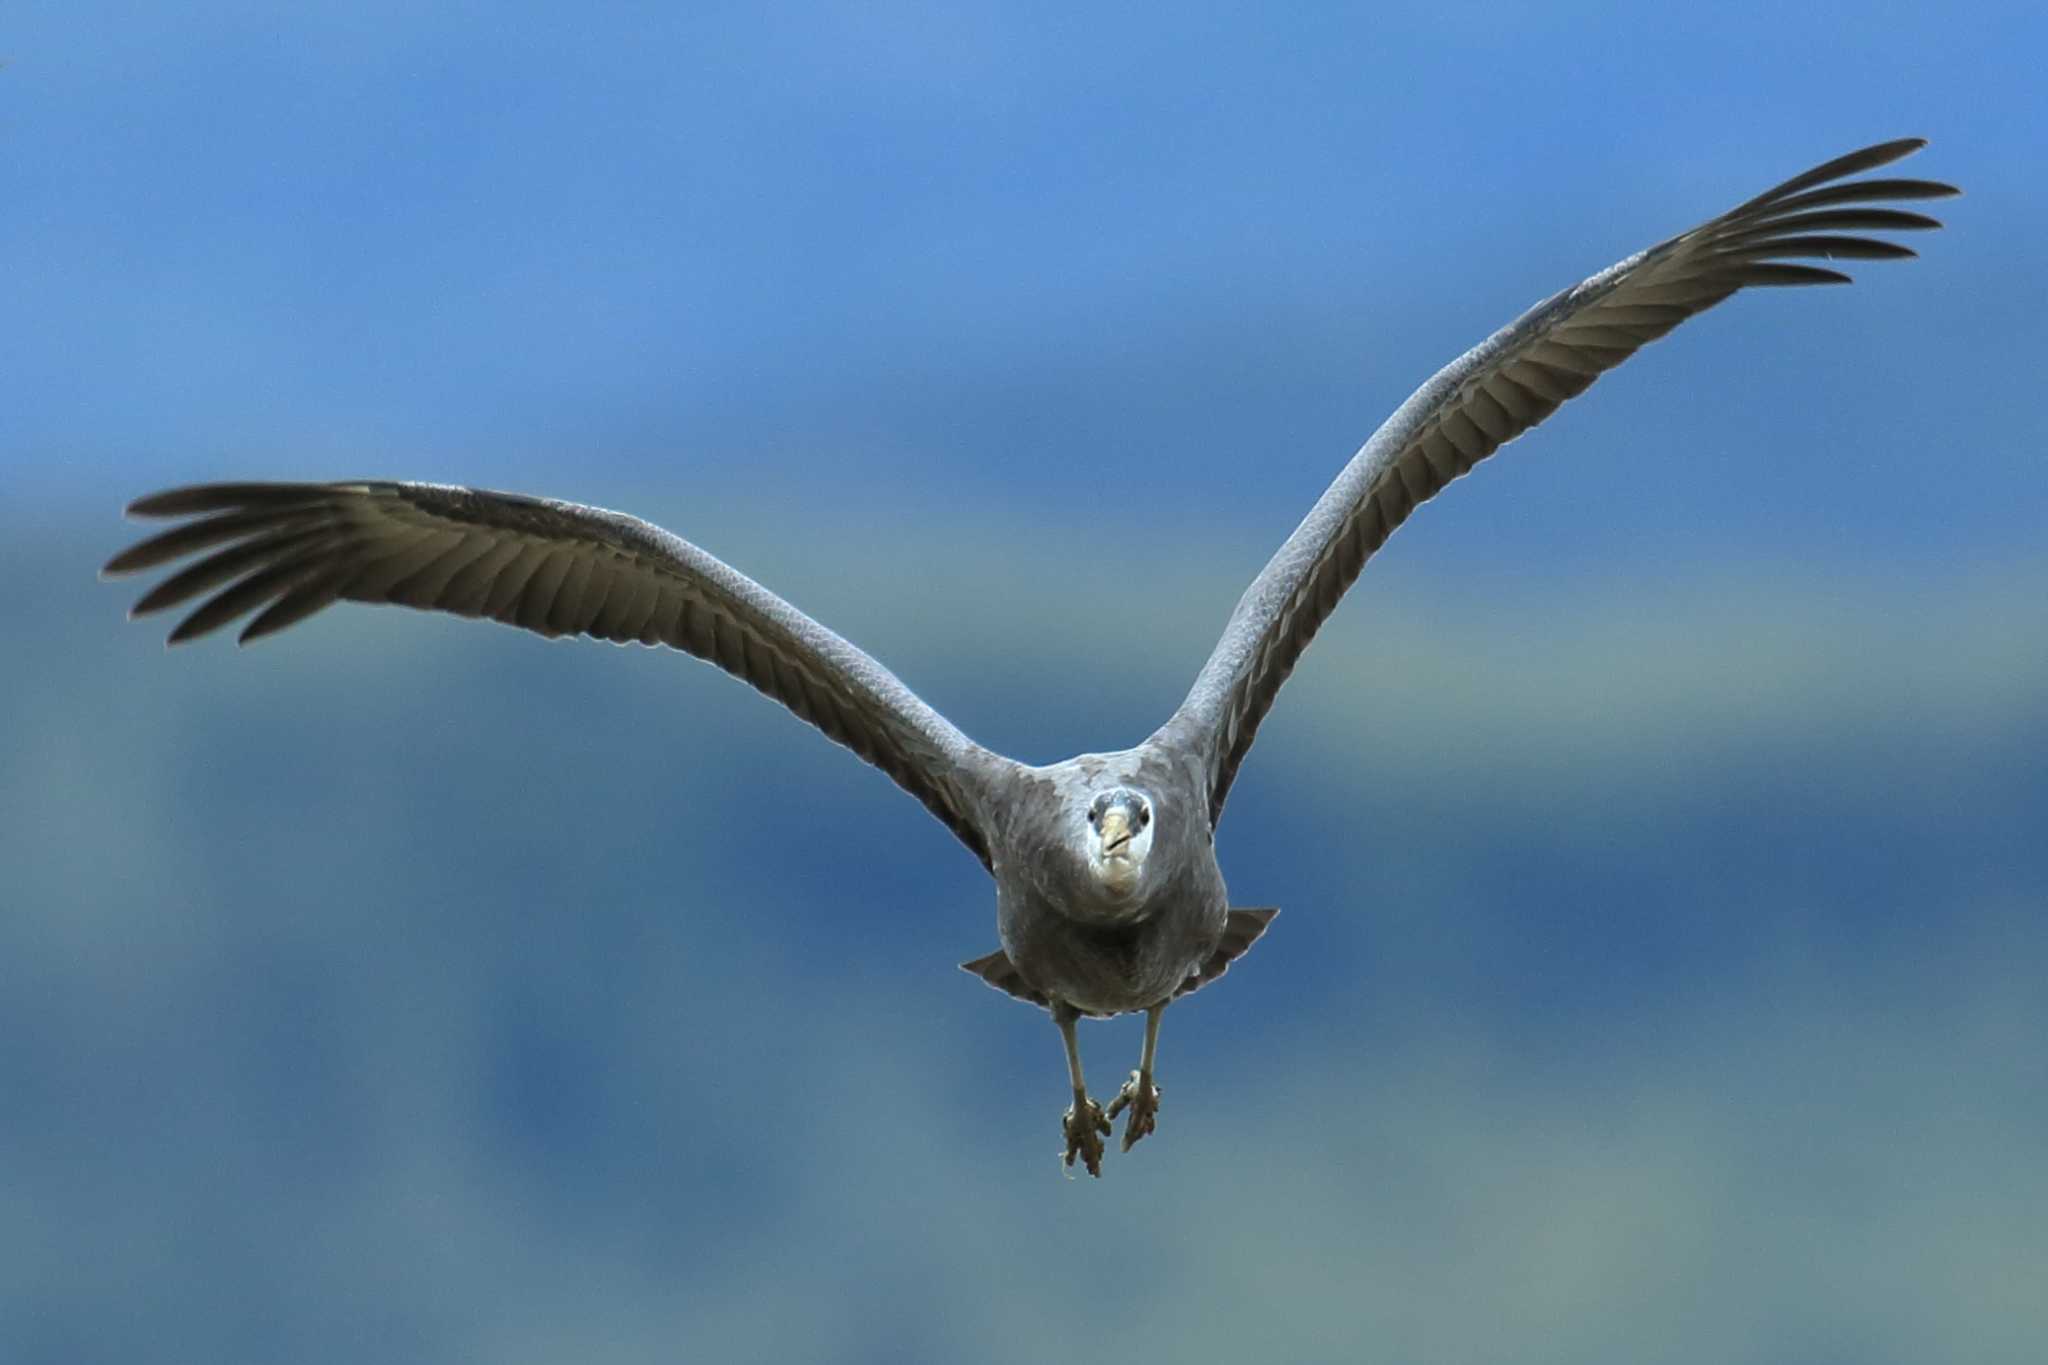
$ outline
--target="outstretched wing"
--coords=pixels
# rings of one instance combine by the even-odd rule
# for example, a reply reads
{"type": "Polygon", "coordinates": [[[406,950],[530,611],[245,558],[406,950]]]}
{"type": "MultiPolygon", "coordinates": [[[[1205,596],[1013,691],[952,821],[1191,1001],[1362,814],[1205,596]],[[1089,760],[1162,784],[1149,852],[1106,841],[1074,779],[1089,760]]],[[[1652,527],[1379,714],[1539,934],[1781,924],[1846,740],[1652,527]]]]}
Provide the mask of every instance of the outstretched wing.
{"type": "Polygon", "coordinates": [[[420,483],[374,481],[346,483],[223,483],[171,490],[133,502],[130,515],[186,519],[112,558],[104,573],[125,574],[204,554],[140,598],[130,615],[141,616],[209,595],[169,633],[172,644],[195,638],[261,607],[239,637],[243,643],[285,628],[340,600],[396,604],[506,622],[549,637],[580,634],[608,641],[668,645],[714,664],[767,694],[887,774],[924,804],[988,865],[991,856],[977,810],[977,784],[1002,760],[976,745],[871,657],[707,552],[649,523],[616,512],[520,495],[420,483]]]}
{"type": "Polygon", "coordinates": [[[1538,423],[1645,344],[1745,287],[1845,283],[1850,277],[1823,267],[1786,263],[1799,258],[1900,258],[1916,254],[1906,247],[1846,232],[1936,228],[1937,220],[1873,203],[1952,196],[1954,187],[1930,181],[1884,178],[1831,184],[1900,159],[1925,145],[1922,139],[1902,139],[1853,152],[1808,171],[1684,234],[1645,250],[1543,302],[1440,371],[1403,403],[1358,452],[1245,592],[1184,704],[1163,730],[1197,746],[1209,759],[1211,823],[1219,817],[1233,779],[1278,691],[1317,631],[1369,557],[1414,509],[1503,444],[1538,423]]]}

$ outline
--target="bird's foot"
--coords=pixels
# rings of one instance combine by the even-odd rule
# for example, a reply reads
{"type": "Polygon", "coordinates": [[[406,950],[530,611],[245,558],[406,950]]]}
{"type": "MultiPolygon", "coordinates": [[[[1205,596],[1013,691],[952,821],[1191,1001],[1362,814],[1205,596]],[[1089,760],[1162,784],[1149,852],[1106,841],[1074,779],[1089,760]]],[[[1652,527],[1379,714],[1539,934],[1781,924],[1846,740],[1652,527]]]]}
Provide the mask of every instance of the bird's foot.
{"type": "Polygon", "coordinates": [[[1064,1116],[1063,1126],[1065,1139],[1064,1164],[1071,1168],[1078,1156],[1091,1176],[1099,1177],[1104,1148],[1103,1137],[1112,1131],[1112,1125],[1099,1104],[1082,1094],[1077,1094],[1074,1105],[1069,1107],[1064,1116]]]}
{"type": "Polygon", "coordinates": [[[1107,1111],[1107,1118],[1113,1120],[1128,1107],[1129,1113],[1121,1145],[1122,1150],[1128,1152],[1137,1141],[1154,1131],[1162,1093],[1161,1089],[1143,1071],[1133,1071],[1119,1094],[1107,1111]]]}

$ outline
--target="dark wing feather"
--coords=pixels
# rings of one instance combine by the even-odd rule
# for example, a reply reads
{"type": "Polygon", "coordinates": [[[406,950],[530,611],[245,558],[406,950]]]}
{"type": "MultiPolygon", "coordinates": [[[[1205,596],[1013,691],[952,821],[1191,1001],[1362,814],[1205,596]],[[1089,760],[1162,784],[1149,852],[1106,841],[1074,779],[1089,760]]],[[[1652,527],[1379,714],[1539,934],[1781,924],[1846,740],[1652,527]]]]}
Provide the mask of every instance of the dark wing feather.
{"type": "Polygon", "coordinates": [[[1848,282],[1847,276],[1826,267],[1788,263],[1788,259],[1887,259],[1914,255],[1905,246],[1839,233],[1843,229],[1910,230],[1941,226],[1923,214],[1872,206],[1872,201],[1929,199],[1958,193],[1952,186],[1913,178],[1834,182],[1900,159],[1925,145],[1921,139],[1903,139],[1863,149],[1817,167],[1694,229],[1646,250],[1539,304],[1435,375],[1398,408],[1355,456],[1244,594],[1186,701],[1161,734],[1193,746],[1210,763],[1210,820],[1218,819],[1235,775],[1279,689],[1315,634],[1369,557],[1417,506],[1652,340],[1745,287],[1848,282]]]}
{"type": "Polygon", "coordinates": [[[172,490],[133,502],[131,515],[189,519],[114,556],[106,574],[131,573],[202,555],[143,595],[131,614],[141,615],[201,600],[169,634],[173,643],[198,637],[255,610],[240,637],[243,643],[280,630],[339,600],[388,603],[498,620],[550,637],[579,634],[609,641],[667,645],[709,661],[749,683],[883,771],[916,797],[988,864],[990,855],[978,812],[979,784],[1003,761],[977,746],[873,659],[742,574],[695,546],[636,518],[581,505],[460,487],[382,481],[326,484],[215,484],[172,490]]]}

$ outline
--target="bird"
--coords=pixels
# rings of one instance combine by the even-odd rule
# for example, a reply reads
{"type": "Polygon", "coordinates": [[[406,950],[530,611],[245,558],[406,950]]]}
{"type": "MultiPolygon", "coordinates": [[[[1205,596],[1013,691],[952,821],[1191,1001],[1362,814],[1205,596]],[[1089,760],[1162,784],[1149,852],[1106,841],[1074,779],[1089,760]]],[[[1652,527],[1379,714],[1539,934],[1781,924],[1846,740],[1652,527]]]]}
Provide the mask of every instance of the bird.
{"type": "Polygon", "coordinates": [[[1284,682],[1368,559],[1420,505],[1674,326],[1747,288],[1849,283],[1847,274],[1807,262],[1914,257],[1911,248],[1860,232],[1933,230],[1938,220],[1887,203],[1942,198],[1960,191],[1929,179],[1859,177],[1922,149],[1924,138],[1874,144],[1823,163],[1543,300],[1427,379],[1367,439],[1246,589],[1179,708],[1135,747],[1028,766],[980,746],[868,654],[697,545],[630,515],[552,499],[421,481],[221,482],[180,487],[132,501],[128,514],[177,523],[112,556],[102,576],[125,575],[195,558],[138,598],[131,618],[202,600],[168,633],[173,644],[203,636],[254,611],[239,640],[268,637],[340,601],[390,604],[494,620],[542,635],[670,647],[711,663],[749,684],[893,779],[963,843],[994,880],[997,948],[961,966],[991,986],[1049,1012],[1064,1045],[1072,1100],[1061,1118],[1062,1162],[1098,1177],[1115,1118],[1124,1117],[1123,1150],[1155,1131],[1162,1095],[1155,1071],[1161,1019],[1171,1004],[1219,979],[1268,930],[1276,909],[1230,906],[1214,836],[1235,778],[1284,682]],[[1089,1096],[1076,1033],[1079,1019],[1145,1013],[1139,1063],[1108,1107],[1089,1096]]]}

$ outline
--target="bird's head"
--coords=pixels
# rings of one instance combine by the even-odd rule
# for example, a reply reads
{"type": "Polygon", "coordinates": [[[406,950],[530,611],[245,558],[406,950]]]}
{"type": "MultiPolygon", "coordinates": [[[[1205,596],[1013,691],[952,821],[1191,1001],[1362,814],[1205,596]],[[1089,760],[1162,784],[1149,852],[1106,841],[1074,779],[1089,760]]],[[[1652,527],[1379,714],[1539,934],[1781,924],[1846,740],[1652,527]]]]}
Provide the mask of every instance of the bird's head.
{"type": "Polygon", "coordinates": [[[1083,839],[1089,868],[1100,890],[1111,900],[1124,900],[1138,889],[1153,840],[1153,810],[1149,796],[1130,787],[1118,786],[1094,793],[1084,811],[1085,829],[1083,839]]]}

